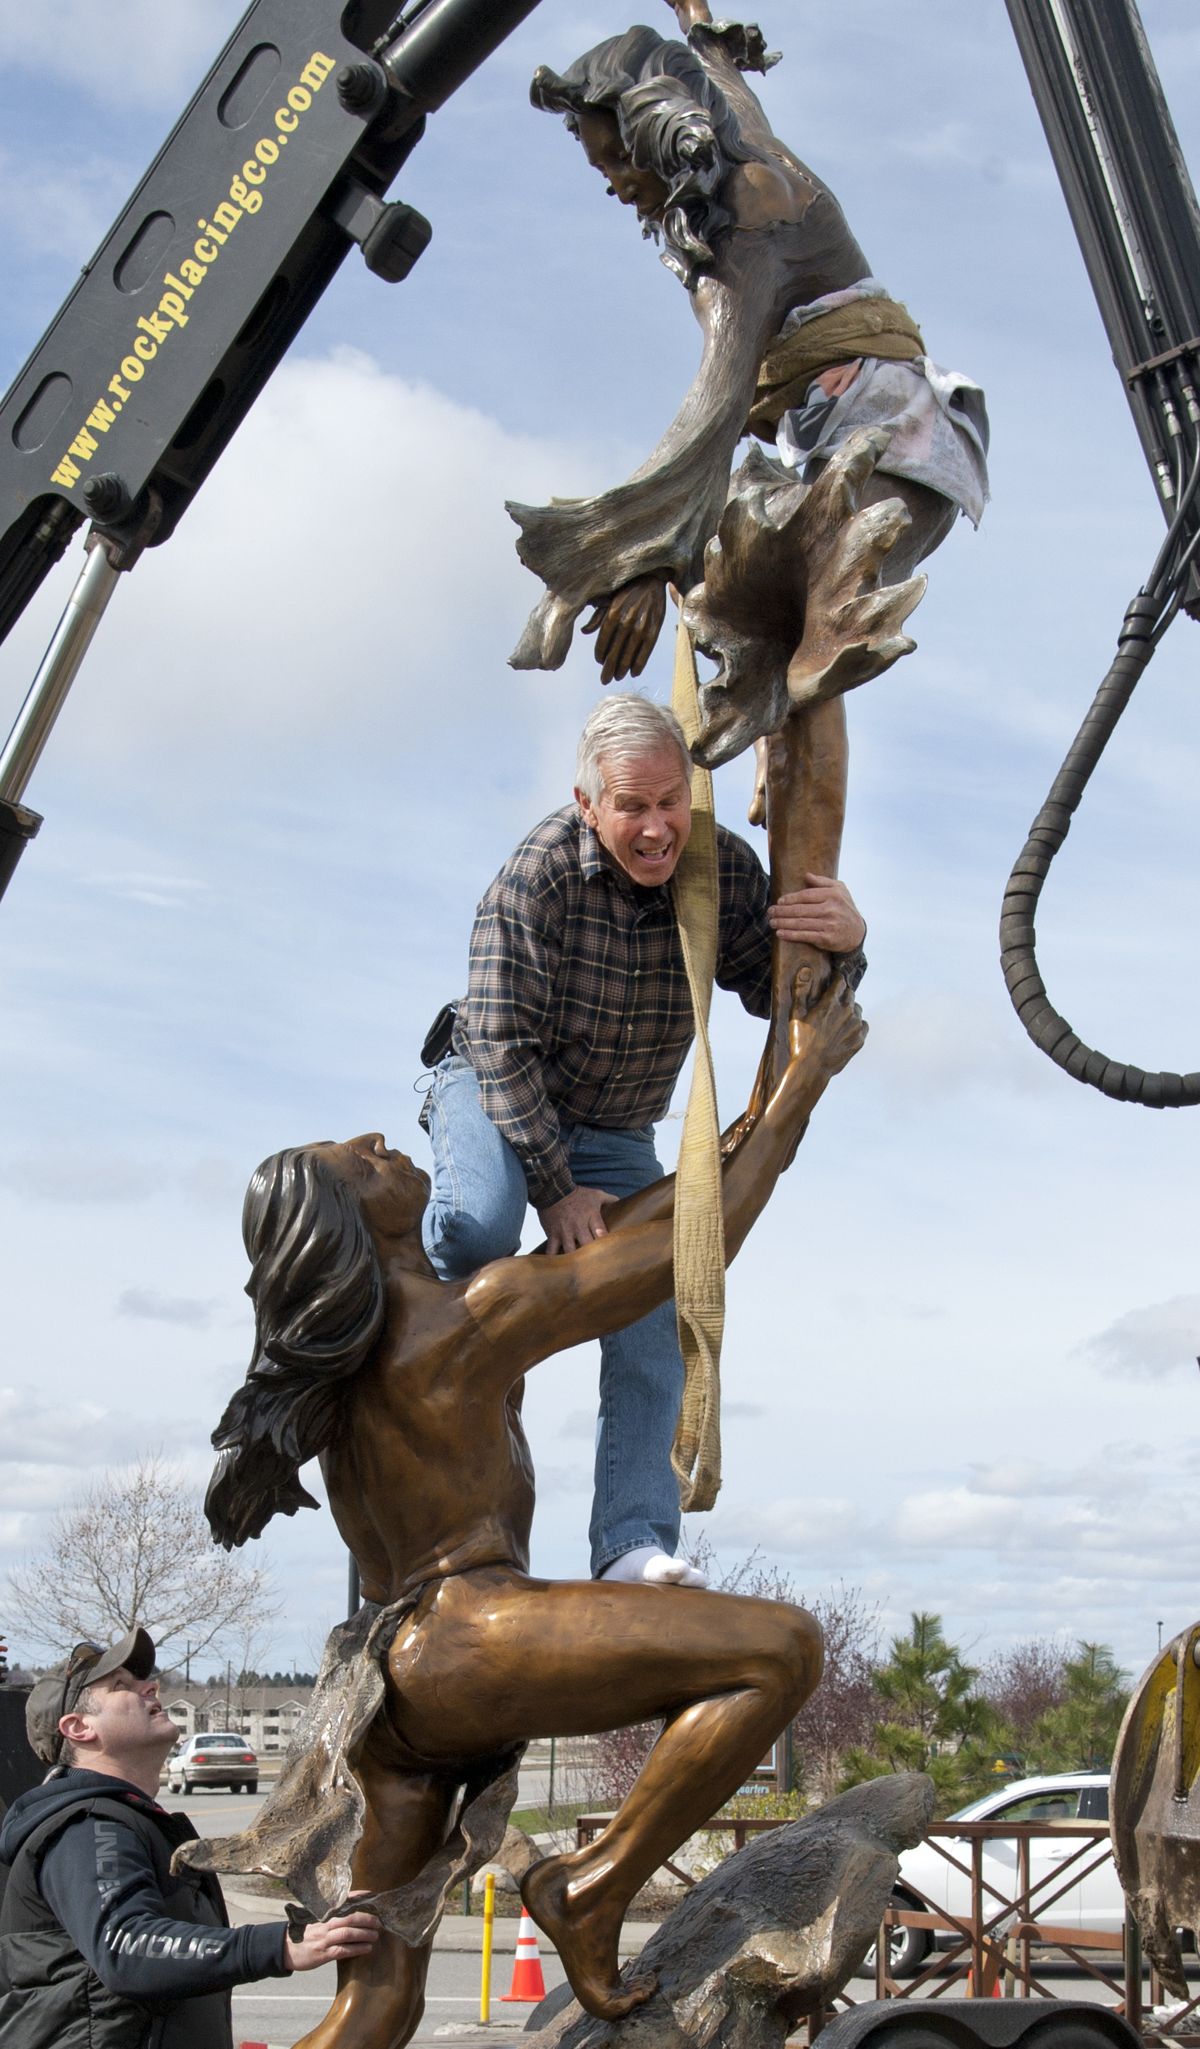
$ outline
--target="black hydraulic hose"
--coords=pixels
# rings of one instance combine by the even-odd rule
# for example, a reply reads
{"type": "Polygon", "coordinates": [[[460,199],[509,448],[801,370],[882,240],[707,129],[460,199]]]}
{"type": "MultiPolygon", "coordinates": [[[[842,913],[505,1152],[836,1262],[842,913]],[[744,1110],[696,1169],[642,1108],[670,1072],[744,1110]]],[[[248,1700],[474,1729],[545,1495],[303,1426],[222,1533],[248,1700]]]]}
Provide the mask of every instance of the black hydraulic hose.
{"type": "Polygon", "coordinates": [[[1200,1073],[1148,1073],[1088,1047],[1049,1002],[1035,956],[1035,912],[1050,864],[1064,841],[1087,784],[1165,628],[1164,596],[1141,592],[1129,605],[1119,637],[1118,651],[1017,860],[1005,891],[1000,922],[1001,960],[1010,996],[1021,1022],[1034,1043],[1070,1075],[1117,1100],[1161,1108],[1200,1104],[1200,1073]]]}

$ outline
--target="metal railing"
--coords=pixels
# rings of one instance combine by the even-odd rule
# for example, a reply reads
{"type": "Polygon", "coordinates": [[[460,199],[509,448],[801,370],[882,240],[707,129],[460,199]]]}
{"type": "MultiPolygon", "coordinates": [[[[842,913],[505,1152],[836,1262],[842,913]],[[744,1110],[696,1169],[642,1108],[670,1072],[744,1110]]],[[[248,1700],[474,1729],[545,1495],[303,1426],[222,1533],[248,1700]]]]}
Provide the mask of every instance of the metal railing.
{"type": "MultiPolygon", "coordinates": [[[[732,1853],[741,1850],[752,1835],[786,1825],[786,1818],[733,1818],[715,1817],[704,1824],[700,1834],[730,1833],[733,1837],[732,1853]]],[[[583,1848],[592,1841],[613,1818],[610,1813],[580,1816],[575,1820],[577,1848],[583,1848]]],[[[695,1875],[666,1859],[662,1867],[684,1886],[689,1888],[698,1882],[695,1875]]]]}
{"type": "MultiPolygon", "coordinates": [[[[1127,1907],[1122,1929],[1093,1929],[1056,1919],[1054,1911],[1067,1893],[1112,1860],[1108,1824],[1096,1822],[1005,1822],[991,1821],[943,1823],[932,1828],[925,1839],[970,1886],[969,1914],[959,1918],[921,1892],[906,1874],[903,1887],[923,1901],[922,1909],[887,1908],[877,1937],[874,1999],[1008,1996],[1049,1999],[1057,1997],[1038,1975],[1032,1951],[1040,1946],[1054,1948],[1112,1998],[1112,2007],[1147,2041],[1200,2048],[1200,2020],[1194,2015],[1200,1996],[1166,2023],[1157,2022],[1151,2009],[1165,2004],[1165,1990],[1152,1970],[1147,2000],[1143,1992],[1143,1959],[1139,1931],[1127,1907]],[[916,1976],[900,1984],[889,1970],[889,1931],[901,1926],[953,1937],[949,1945],[932,1951],[916,1976]],[[984,1848],[997,1840],[1015,1845],[1015,1866],[1010,1888],[1004,1889],[984,1869],[984,1848]],[[1052,1872],[1031,1876],[1031,1843],[1073,1841],[1077,1846],[1057,1861],[1052,1872]],[[1097,1960],[1111,1955],[1111,1966],[1097,1960]]],[[[810,2025],[809,2042],[815,2040],[828,2015],[810,2025]]],[[[858,2003],[843,1992],[835,2011],[858,2003]]]]}

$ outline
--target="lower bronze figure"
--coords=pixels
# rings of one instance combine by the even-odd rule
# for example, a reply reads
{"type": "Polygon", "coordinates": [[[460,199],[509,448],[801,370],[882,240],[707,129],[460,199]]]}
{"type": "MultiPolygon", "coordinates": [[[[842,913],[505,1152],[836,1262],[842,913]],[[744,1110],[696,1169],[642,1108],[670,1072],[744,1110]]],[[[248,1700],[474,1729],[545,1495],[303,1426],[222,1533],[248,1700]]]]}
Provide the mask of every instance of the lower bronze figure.
{"type": "MultiPolygon", "coordinates": [[[[336,1911],[350,1891],[368,1895],[387,1930],[372,1956],[344,1967],[330,2014],[304,2038],[305,2049],[397,2049],[419,2023],[433,1926],[448,1884],[488,1856],[495,1841],[495,1793],[529,1737],[582,1734],[662,1716],[665,1727],[633,1791],[593,1845],[534,1865],[521,1886],[526,1905],[556,1947],[579,2001],[598,2017],[619,2018],[650,1996],[653,1984],[620,1982],[617,1937],[630,1901],[672,1851],[735,1791],[817,1683],[823,1654],[816,1622],[789,1604],[628,1584],[544,1582],[527,1574],[534,1477],[519,1416],[524,1372],[545,1358],[640,1316],[671,1293],[673,1183],[669,1178],[610,1209],[608,1235],[557,1259],[528,1255],[495,1261],[465,1283],[442,1284],[429,1271],[418,1234],[427,1178],[376,1134],[277,1154],[253,1177],[244,1217],[257,1319],[256,1359],[213,1438],[222,1451],[207,1497],[214,1535],[230,1547],[260,1533],[272,1515],[311,1502],[296,1478],[301,1462],[319,1454],[337,1527],[358,1563],[366,1611],[333,1638],[318,1700],[319,1740],[290,1764],[252,1832],[206,1852],[218,1868],[281,1871],[312,1911],[336,1911]]],[[[722,1169],[726,1244],[732,1258],[769,1197],[827,1083],[862,1046],[866,1026],[841,977],[805,1015],[808,975],[794,990],[788,1059],[777,1089],[739,1125],[722,1169]]]]}

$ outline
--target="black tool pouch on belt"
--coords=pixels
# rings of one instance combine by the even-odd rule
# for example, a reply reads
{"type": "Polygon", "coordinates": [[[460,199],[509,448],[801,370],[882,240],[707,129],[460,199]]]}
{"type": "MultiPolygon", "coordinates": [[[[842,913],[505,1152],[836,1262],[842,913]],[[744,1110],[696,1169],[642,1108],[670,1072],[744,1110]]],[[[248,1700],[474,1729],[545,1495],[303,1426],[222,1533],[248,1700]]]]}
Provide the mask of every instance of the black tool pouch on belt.
{"type": "Polygon", "coordinates": [[[421,1048],[420,1057],[424,1069],[433,1069],[451,1050],[454,1026],[459,1006],[457,1002],[449,1002],[443,1006],[432,1023],[421,1048]]]}

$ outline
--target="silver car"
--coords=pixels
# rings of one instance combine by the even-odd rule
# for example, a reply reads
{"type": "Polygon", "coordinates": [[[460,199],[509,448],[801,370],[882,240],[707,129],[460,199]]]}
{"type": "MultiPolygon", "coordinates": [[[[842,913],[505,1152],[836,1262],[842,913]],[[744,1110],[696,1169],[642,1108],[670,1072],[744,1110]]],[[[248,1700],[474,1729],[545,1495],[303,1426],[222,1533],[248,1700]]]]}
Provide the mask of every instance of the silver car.
{"type": "Polygon", "coordinates": [[[226,1786],[236,1792],[256,1792],[258,1783],[258,1758],[244,1737],[229,1733],[215,1732],[188,1737],[171,1756],[167,1766],[169,1792],[186,1795],[197,1786],[226,1786]]]}

